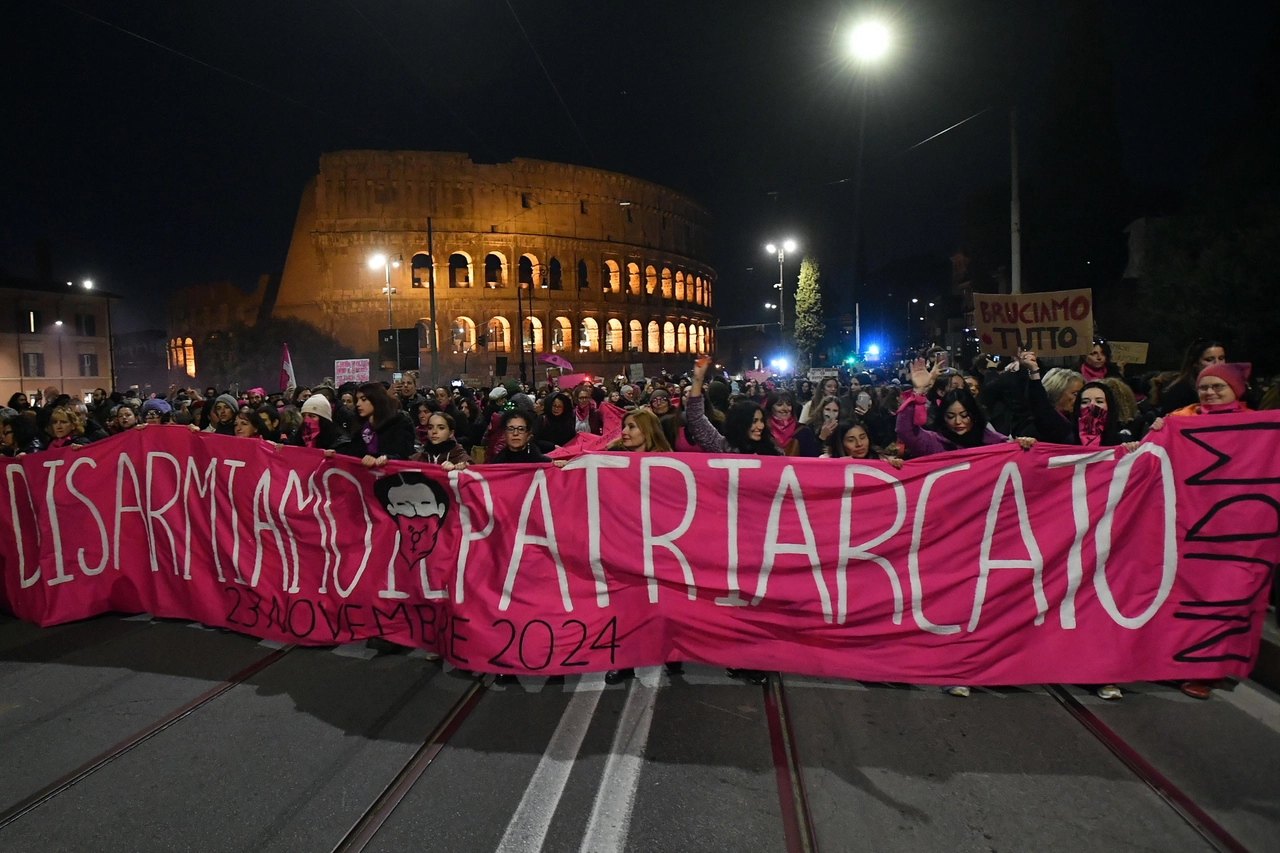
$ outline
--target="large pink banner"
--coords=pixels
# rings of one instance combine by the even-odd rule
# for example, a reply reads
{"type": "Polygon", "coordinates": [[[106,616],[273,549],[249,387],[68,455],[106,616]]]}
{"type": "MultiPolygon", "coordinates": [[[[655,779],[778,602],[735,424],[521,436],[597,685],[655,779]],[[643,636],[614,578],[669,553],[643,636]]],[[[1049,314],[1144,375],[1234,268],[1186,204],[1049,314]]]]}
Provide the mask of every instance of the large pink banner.
{"type": "Polygon", "coordinates": [[[1256,655],[1269,580],[1280,555],[1280,419],[1270,413],[1174,419],[1136,452],[1041,445],[1028,452],[1008,445],[930,457],[895,470],[879,463],[689,454],[585,454],[565,466],[478,466],[454,473],[397,462],[378,472],[317,452],[154,425],[74,451],[45,452],[6,462],[0,488],[3,603],[22,619],[48,626],[113,610],[186,618],[288,643],[331,644],[378,637],[438,651],[458,666],[478,671],[561,674],[679,660],[869,680],[985,684],[1183,679],[1247,674],[1256,655]]]}

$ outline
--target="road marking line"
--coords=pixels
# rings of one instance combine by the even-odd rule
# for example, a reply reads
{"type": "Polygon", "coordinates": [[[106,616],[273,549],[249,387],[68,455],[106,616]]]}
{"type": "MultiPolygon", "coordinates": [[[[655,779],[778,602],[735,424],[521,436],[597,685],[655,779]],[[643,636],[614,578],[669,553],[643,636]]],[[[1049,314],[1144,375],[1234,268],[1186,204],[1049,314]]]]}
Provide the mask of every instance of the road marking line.
{"type": "Polygon", "coordinates": [[[1280,733],[1280,702],[1276,701],[1275,695],[1248,682],[1242,681],[1236,685],[1234,690],[1215,690],[1213,695],[1223,699],[1262,723],[1275,732],[1280,733]]]}
{"type": "MultiPolygon", "coordinates": [[[[497,849],[498,853],[537,853],[541,848],[601,696],[602,690],[579,690],[574,692],[512,818],[497,849]]],[[[583,677],[582,683],[603,682],[603,673],[583,677]]]]}
{"type": "Polygon", "coordinates": [[[581,853],[621,853],[625,848],[654,711],[659,688],[638,680],[632,687],[622,712],[580,849],[581,853]]]}

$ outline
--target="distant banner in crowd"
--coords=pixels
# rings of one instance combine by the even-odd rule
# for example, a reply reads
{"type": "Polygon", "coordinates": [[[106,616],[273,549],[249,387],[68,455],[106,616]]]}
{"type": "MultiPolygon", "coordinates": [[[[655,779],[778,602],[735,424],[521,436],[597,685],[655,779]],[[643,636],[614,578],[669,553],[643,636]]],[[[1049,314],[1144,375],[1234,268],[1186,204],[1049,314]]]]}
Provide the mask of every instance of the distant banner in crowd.
{"type": "Polygon", "coordinates": [[[879,463],[693,454],[585,454],[565,466],[473,466],[459,473],[397,462],[378,472],[309,450],[152,425],[84,448],[33,454],[3,464],[0,537],[6,605],[23,620],[49,625],[116,610],[190,619],[282,642],[331,645],[378,637],[438,651],[458,666],[476,671],[557,674],[681,661],[886,681],[987,684],[1208,678],[1248,673],[1258,647],[1269,579],[1280,554],[1280,417],[1269,413],[1174,419],[1136,452],[1040,445],[1028,452],[1006,445],[929,457],[896,471],[879,463]]]}
{"type": "Polygon", "coordinates": [[[1132,342],[1108,341],[1111,352],[1111,362],[1118,364],[1146,364],[1149,344],[1145,342],[1132,342]]]}
{"type": "Polygon", "coordinates": [[[1088,354],[1093,346],[1092,298],[1090,289],[1021,294],[1017,295],[974,293],[974,317],[983,352],[1015,356],[1019,348],[1033,351],[1042,356],[1071,356],[1088,354]]]}
{"type": "Polygon", "coordinates": [[[368,382],[370,375],[370,359],[343,359],[335,361],[335,385],[339,386],[349,382],[368,382]]]}

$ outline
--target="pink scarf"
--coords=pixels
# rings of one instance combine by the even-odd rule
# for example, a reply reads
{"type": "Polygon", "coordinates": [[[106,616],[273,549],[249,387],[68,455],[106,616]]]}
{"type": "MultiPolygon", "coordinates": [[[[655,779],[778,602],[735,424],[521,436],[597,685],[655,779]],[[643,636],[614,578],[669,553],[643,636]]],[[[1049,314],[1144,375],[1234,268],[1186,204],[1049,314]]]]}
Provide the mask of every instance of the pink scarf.
{"type": "Polygon", "coordinates": [[[1106,369],[1097,370],[1093,368],[1086,362],[1081,363],[1080,371],[1086,382],[1099,381],[1107,377],[1106,369]]]}
{"type": "Polygon", "coordinates": [[[784,420],[770,416],[769,421],[769,428],[777,447],[782,450],[790,443],[798,426],[798,421],[793,417],[784,420]]]}
{"type": "Polygon", "coordinates": [[[1199,410],[1201,414],[1218,414],[1242,412],[1249,410],[1238,400],[1229,403],[1215,404],[1199,404],[1199,410]]]}
{"type": "Polygon", "coordinates": [[[317,440],[320,434],[320,426],[318,421],[308,419],[304,419],[301,430],[301,436],[304,446],[314,448],[317,440]]]}
{"type": "Polygon", "coordinates": [[[1078,424],[1078,433],[1081,445],[1088,446],[1099,446],[1108,420],[1108,410],[1093,406],[1086,406],[1081,409],[1078,424]]]}
{"type": "Polygon", "coordinates": [[[48,449],[56,449],[68,446],[72,444],[73,440],[71,436],[63,436],[65,437],[52,439],[48,445],[48,449]]]}

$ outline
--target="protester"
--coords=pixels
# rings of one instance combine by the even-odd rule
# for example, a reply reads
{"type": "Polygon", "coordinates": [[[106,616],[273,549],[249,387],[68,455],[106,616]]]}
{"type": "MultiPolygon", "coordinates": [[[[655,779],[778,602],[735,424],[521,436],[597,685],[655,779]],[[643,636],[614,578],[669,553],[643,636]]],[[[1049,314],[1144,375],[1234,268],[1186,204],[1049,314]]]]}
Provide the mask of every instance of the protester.
{"type": "MultiPolygon", "coordinates": [[[[505,435],[505,445],[489,462],[494,464],[535,463],[549,463],[553,461],[538,451],[532,439],[531,416],[525,411],[514,408],[503,413],[499,426],[505,435]]],[[[560,464],[565,464],[561,459],[560,464]]]]}
{"type": "Polygon", "coordinates": [[[1163,415],[1196,404],[1198,400],[1197,386],[1200,373],[1205,367],[1226,362],[1225,348],[1221,342],[1208,338],[1201,338],[1192,342],[1186,352],[1176,380],[1166,385],[1159,394],[1159,414],[1163,415]]]}
{"type": "Polygon", "coordinates": [[[301,410],[302,422],[288,436],[286,443],[292,446],[308,447],[325,451],[325,456],[333,456],[336,449],[348,440],[333,422],[332,407],[327,397],[319,393],[311,395],[303,404],[301,410]]]}
{"type": "Polygon", "coordinates": [[[216,397],[213,402],[208,425],[203,431],[225,435],[234,435],[234,420],[239,410],[239,404],[234,396],[225,393],[216,397]]]}
{"type": "Polygon", "coordinates": [[[139,420],[136,412],[133,407],[126,403],[123,403],[116,407],[115,412],[116,433],[120,433],[134,428],[139,425],[139,420]]]}
{"type": "MultiPolygon", "coordinates": [[[[1211,362],[1200,371],[1196,381],[1196,388],[1200,402],[1170,412],[1168,417],[1209,416],[1250,411],[1242,399],[1247,390],[1251,367],[1250,363],[1211,362]]],[[[1213,685],[1200,681],[1189,681],[1180,685],[1182,692],[1192,698],[1209,699],[1213,685]]],[[[1151,431],[1158,431],[1164,427],[1163,418],[1157,418],[1151,427],[1151,431]]]]}
{"type": "Polygon", "coordinates": [[[49,437],[45,444],[45,450],[52,450],[74,446],[82,446],[90,442],[84,438],[83,427],[73,409],[67,405],[61,405],[53,408],[50,414],[47,431],[49,437]]]}
{"type": "Polygon", "coordinates": [[[1118,368],[1112,363],[1110,345],[1102,339],[1096,339],[1091,350],[1082,361],[1079,372],[1086,382],[1099,381],[1107,377],[1120,375],[1118,368]]]}
{"type": "Polygon", "coordinates": [[[771,393],[766,400],[765,410],[768,415],[768,428],[777,447],[781,449],[784,455],[791,456],[817,457],[820,451],[819,443],[810,429],[798,421],[794,415],[795,408],[793,395],[789,391],[779,390],[771,393]]]}
{"type": "Polygon", "coordinates": [[[810,423],[812,419],[812,413],[815,408],[820,408],[824,400],[829,397],[838,397],[840,392],[839,380],[835,377],[825,377],[810,392],[806,392],[802,386],[801,392],[805,401],[799,415],[800,422],[810,423]]]}
{"type": "Polygon", "coordinates": [[[425,439],[420,450],[412,456],[411,460],[440,466],[446,471],[466,468],[470,461],[469,453],[456,442],[454,420],[449,414],[442,412],[429,413],[425,439]]]}
{"type": "MultiPolygon", "coordinates": [[[[810,433],[816,437],[820,447],[835,433],[838,425],[842,419],[842,407],[839,398],[833,394],[825,397],[816,405],[811,407],[812,411],[805,425],[809,429],[810,433]]],[[[827,385],[825,381],[820,387],[827,385]]]]}
{"type": "Polygon", "coordinates": [[[822,458],[884,461],[896,469],[902,469],[903,461],[900,457],[888,453],[873,445],[864,424],[859,421],[841,421],[826,440],[822,458]]]}
{"type": "Polygon", "coordinates": [[[391,398],[383,384],[378,382],[365,382],[358,387],[355,397],[355,411],[359,421],[351,440],[343,445],[339,451],[345,455],[360,457],[365,467],[381,467],[391,460],[407,460],[414,452],[414,430],[408,416],[397,409],[395,401],[391,398]]]}
{"type": "Polygon", "coordinates": [[[151,398],[144,402],[142,408],[142,419],[145,424],[166,424],[170,422],[172,410],[170,404],[161,398],[151,398]]]}
{"type": "Polygon", "coordinates": [[[9,409],[10,413],[0,420],[0,442],[3,455],[9,457],[16,457],[44,450],[44,443],[38,434],[35,418],[28,414],[28,410],[9,409]]]}
{"type": "Polygon", "coordinates": [[[659,418],[651,410],[637,409],[627,413],[623,419],[620,437],[608,445],[607,449],[635,452],[672,452],[672,448],[665,435],[659,418]]]}
{"type": "Polygon", "coordinates": [[[237,412],[233,419],[233,436],[241,438],[254,438],[269,441],[276,440],[259,417],[257,417],[253,409],[246,407],[237,412]]]}
{"type": "Polygon", "coordinates": [[[23,412],[32,409],[26,394],[22,392],[16,392],[9,397],[8,408],[12,409],[19,412],[23,412]]]}
{"type": "Polygon", "coordinates": [[[652,391],[649,396],[648,405],[653,414],[660,419],[671,413],[673,409],[670,392],[665,389],[660,388],[652,391]]]}
{"type": "Polygon", "coordinates": [[[549,397],[544,406],[544,413],[536,420],[535,437],[540,450],[547,452],[567,444],[577,435],[575,418],[568,395],[557,391],[549,397]]]}
{"type": "Polygon", "coordinates": [[[574,392],[575,406],[573,412],[576,431],[599,435],[603,434],[603,420],[592,394],[592,386],[584,383],[576,388],[574,392]]]}

